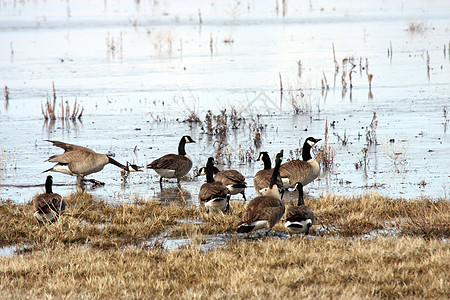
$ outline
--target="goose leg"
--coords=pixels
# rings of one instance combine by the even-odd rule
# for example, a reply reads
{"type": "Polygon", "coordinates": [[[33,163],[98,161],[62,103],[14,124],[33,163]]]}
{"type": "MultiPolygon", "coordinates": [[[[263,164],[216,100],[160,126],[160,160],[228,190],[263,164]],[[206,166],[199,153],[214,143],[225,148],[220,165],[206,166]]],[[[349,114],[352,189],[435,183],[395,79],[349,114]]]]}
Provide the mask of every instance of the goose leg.
{"type": "Polygon", "coordinates": [[[159,181],[160,187],[161,190],[162,188],[162,183],[163,177],[161,176],[159,181]]]}
{"type": "Polygon", "coordinates": [[[242,197],[243,195],[244,202],[246,202],[246,198],[244,190],[242,193],[241,191],[242,197]]]}
{"type": "Polygon", "coordinates": [[[105,183],[94,179],[83,179],[83,182],[90,182],[94,184],[94,186],[101,186],[105,185],[105,183]]]}

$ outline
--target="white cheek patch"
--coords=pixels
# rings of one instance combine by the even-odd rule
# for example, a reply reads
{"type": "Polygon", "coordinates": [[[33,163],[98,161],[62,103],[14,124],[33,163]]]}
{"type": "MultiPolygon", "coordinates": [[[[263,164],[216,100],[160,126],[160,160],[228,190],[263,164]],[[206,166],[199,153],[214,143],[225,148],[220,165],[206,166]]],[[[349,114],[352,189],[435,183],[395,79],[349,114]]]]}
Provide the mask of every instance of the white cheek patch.
{"type": "Polygon", "coordinates": [[[263,188],[259,190],[259,193],[264,196],[265,196],[265,195],[267,192],[268,188],[263,188]]]}
{"type": "Polygon", "coordinates": [[[311,141],[312,140],[308,140],[307,142],[312,148],[315,144],[315,142],[311,141]]]}
{"type": "Polygon", "coordinates": [[[199,176],[203,176],[206,175],[206,170],[203,166],[201,169],[200,167],[199,173],[198,171],[199,176]]]}

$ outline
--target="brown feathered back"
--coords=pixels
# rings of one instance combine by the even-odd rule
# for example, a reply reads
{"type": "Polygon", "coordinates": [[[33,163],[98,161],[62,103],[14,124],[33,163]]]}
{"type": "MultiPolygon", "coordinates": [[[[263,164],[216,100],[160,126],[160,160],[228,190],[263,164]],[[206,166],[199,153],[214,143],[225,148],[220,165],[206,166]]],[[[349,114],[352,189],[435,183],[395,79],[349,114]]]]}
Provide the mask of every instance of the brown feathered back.
{"type": "Polygon", "coordinates": [[[279,221],[285,212],[285,208],[283,204],[280,200],[273,197],[260,196],[251,200],[248,205],[247,208],[242,217],[242,221],[238,223],[237,228],[244,224],[250,225],[257,221],[263,220],[267,220],[269,224],[269,231],[279,221]]]}

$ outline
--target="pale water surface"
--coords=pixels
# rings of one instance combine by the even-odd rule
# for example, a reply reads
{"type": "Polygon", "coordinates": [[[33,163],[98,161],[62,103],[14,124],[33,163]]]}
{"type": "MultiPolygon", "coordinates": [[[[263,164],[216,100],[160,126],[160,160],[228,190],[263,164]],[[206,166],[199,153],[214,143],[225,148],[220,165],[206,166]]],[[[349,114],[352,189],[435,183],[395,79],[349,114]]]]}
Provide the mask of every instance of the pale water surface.
{"type": "MultiPolygon", "coordinates": [[[[247,178],[249,199],[255,196],[252,177],[262,165],[238,159],[246,153],[254,159],[261,150],[273,155],[283,148],[288,159],[308,136],[324,138],[325,125],[328,121],[328,144],[334,148],[334,166],[306,188],[308,196],[317,197],[322,192],[348,195],[359,194],[373,190],[391,197],[448,197],[450,177],[450,139],[447,131],[450,118],[450,1],[400,1],[287,1],[284,15],[281,1],[262,1],[0,1],[0,88],[9,90],[9,101],[4,94],[0,100],[0,198],[25,203],[42,190],[46,175],[40,172],[53,166],[45,159],[62,151],[44,140],[60,140],[89,147],[101,153],[113,152],[118,161],[144,165],[165,153],[175,153],[181,135],[190,134],[197,143],[187,145],[187,151],[197,168],[205,164],[208,156],[216,156],[218,149],[218,137],[205,134],[200,125],[189,126],[184,120],[193,111],[204,121],[207,109],[218,115],[221,109],[235,108],[245,120],[236,131],[229,129],[222,158],[228,167],[239,169],[247,178]],[[81,121],[44,121],[40,110],[47,96],[52,97],[52,81],[56,86],[57,104],[63,99],[72,105],[75,99],[85,109],[81,121]],[[377,145],[368,145],[365,132],[375,113],[377,145]],[[256,122],[263,127],[261,148],[256,148],[253,143],[256,122]],[[356,168],[355,164],[363,160],[363,148],[368,148],[365,167],[356,168]],[[355,63],[350,90],[350,62],[343,66],[345,57],[355,63]],[[295,99],[301,112],[295,115],[291,99],[295,99]],[[336,74],[333,54],[333,43],[339,69],[336,74]],[[342,77],[344,68],[347,88],[343,90],[342,77]],[[338,139],[346,134],[348,140],[345,146],[338,139]],[[373,77],[371,90],[367,79],[370,73],[373,77]],[[330,89],[321,89],[325,78],[330,89]],[[280,100],[280,76],[284,92],[280,100]]],[[[157,174],[150,170],[130,175],[124,189],[116,166],[109,165],[92,177],[105,182],[105,186],[88,192],[117,203],[137,197],[181,200],[174,183],[165,183],[166,190],[160,193],[157,174]]],[[[75,177],[54,173],[55,191],[66,196],[76,190],[75,177]]],[[[195,203],[202,179],[194,178],[182,183],[186,199],[195,203]]]]}

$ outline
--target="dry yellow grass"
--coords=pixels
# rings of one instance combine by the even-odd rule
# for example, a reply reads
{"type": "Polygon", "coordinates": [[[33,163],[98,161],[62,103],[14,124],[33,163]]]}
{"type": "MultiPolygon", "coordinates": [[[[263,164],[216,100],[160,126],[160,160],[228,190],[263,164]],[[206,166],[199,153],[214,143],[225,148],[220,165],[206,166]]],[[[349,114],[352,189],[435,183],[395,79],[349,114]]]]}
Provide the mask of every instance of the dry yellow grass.
{"type": "Polygon", "coordinates": [[[158,248],[143,249],[129,248],[103,251],[59,244],[55,247],[34,252],[29,255],[0,258],[0,298],[28,298],[32,299],[53,298],[81,299],[86,298],[115,299],[158,298],[237,299],[286,298],[290,299],[307,298],[353,298],[357,299],[372,298],[446,298],[449,293],[450,248],[448,243],[435,240],[427,241],[421,238],[398,238],[386,237],[369,240],[331,239],[327,237],[318,237],[311,239],[298,237],[290,239],[269,238],[253,241],[231,240],[228,247],[215,249],[205,252],[192,247],[169,251],[158,248]]]}
{"type": "MultiPolygon", "coordinates": [[[[428,199],[391,199],[375,194],[350,197],[323,195],[316,199],[306,198],[306,202],[315,212],[316,224],[311,231],[313,238],[279,236],[259,239],[244,239],[235,233],[235,227],[245,208],[245,204],[235,200],[231,205],[231,215],[205,214],[185,202],[162,202],[151,199],[120,205],[112,205],[101,199],[96,199],[84,192],[78,192],[66,198],[67,206],[66,213],[54,224],[40,227],[33,218],[31,202],[22,206],[3,199],[0,203],[0,213],[3,219],[0,225],[0,245],[13,245],[24,249],[21,254],[0,258],[0,299],[33,298],[67,298],[71,299],[94,298],[106,299],[117,298],[239,298],[363,298],[445,298],[449,294],[450,230],[449,202],[445,200],[432,201],[428,199]],[[200,246],[207,237],[214,240],[214,235],[224,233],[228,236],[226,244],[204,252],[200,246]],[[168,250],[163,247],[166,238],[181,237],[191,241],[190,245],[176,250],[168,250]]],[[[285,232],[280,222],[273,229],[278,232],[285,232]]],[[[219,245],[224,240],[222,235],[216,236],[219,245]]],[[[289,193],[287,198],[295,198],[295,193],[289,193]]],[[[292,205],[296,201],[288,200],[286,205],[292,205]]]]}
{"type": "MultiPolygon", "coordinates": [[[[39,227],[33,218],[31,202],[25,205],[18,205],[8,201],[0,201],[0,212],[4,221],[0,223],[0,245],[26,245],[27,249],[36,249],[60,242],[67,244],[85,244],[101,249],[118,248],[128,245],[139,245],[153,237],[163,235],[167,237],[188,237],[194,234],[209,235],[223,233],[234,233],[236,224],[240,219],[246,205],[239,201],[232,201],[230,215],[201,213],[196,207],[185,202],[162,202],[155,200],[136,200],[132,203],[121,205],[112,205],[101,199],[96,199],[84,192],[78,192],[66,198],[67,206],[65,214],[55,224],[39,227]]],[[[390,199],[377,194],[366,194],[361,196],[345,197],[325,194],[318,199],[306,199],[307,203],[316,214],[316,222],[310,234],[317,235],[349,237],[371,234],[379,235],[414,236],[428,238],[450,238],[450,206],[447,200],[432,201],[428,199],[390,199]]],[[[284,226],[280,223],[273,228],[278,232],[284,232],[284,226]]],[[[286,201],[286,205],[293,205],[295,201],[286,201]]]]}

